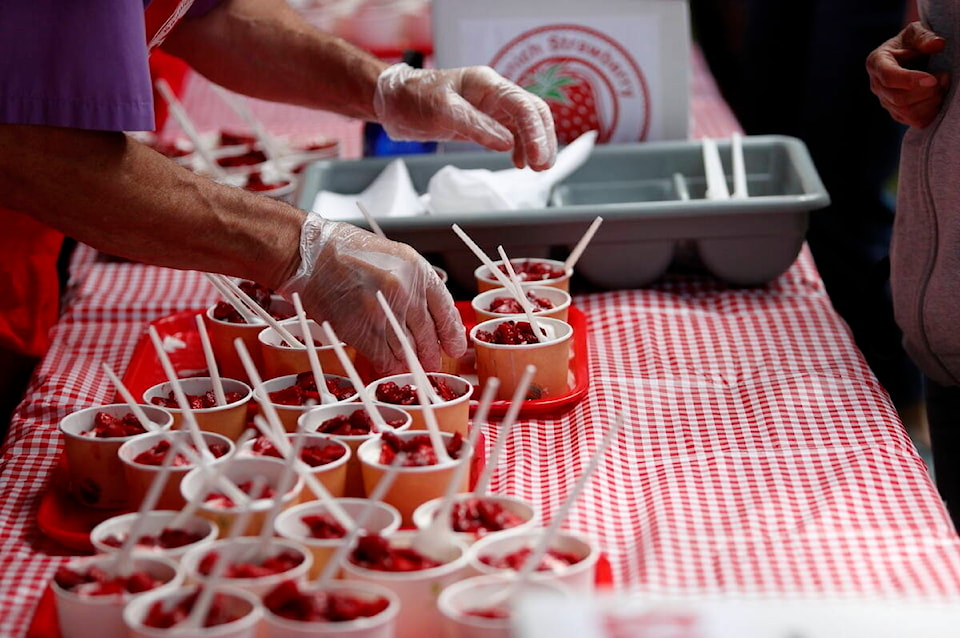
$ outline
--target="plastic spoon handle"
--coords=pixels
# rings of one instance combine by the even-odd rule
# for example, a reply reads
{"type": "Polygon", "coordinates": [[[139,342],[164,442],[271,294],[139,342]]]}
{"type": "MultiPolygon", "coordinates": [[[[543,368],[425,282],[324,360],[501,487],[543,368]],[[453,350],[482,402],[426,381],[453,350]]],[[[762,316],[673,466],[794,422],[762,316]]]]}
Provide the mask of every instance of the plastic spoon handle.
{"type": "MultiPolygon", "coordinates": [[[[353,529],[354,521],[350,516],[340,505],[322,482],[313,475],[310,468],[303,461],[298,459],[298,466],[307,486],[327,508],[342,526],[348,530],[353,529]]],[[[294,447],[289,445],[285,437],[276,437],[276,434],[262,416],[257,415],[253,418],[255,426],[282,454],[286,458],[293,454],[294,447]]]]}
{"type": "Polygon", "coordinates": [[[175,118],[178,124],[193,144],[195,150],[212,176],[219,181],[227,181],[227,173],[216,161],[206,146],[192,121],[174,94],[166,80],[161,78],[155,81],[155,86],[167,104],[171,115],[175,118]]]}
{"type": "Polygon", "coordinates": [[[261,322],[258,316],[248,309],[246,305],[224,285],[219,277],[212,273],[203,273],[209,282],[214,286],[226,302],[227,302],[237,311],[247,324],[256,324],[261,322]]]}
{"type": "Polygon", "coordinates": [[[379,236],[386,239],[387,238],[384,232],[372,215],[358,198],[355,203],[370,226],[372,231],[379,236]]]}
{"type": "Polygon", "coordinates": [[[296,348],[299,343],[295,336],[290,333],[283,325],[274,318],[235,283],[230,279],[221,275],[212,275],[217,278],[252,311],[262,320],[277,332],[279,336],[291,346],[296,348]]]}
{"type": "Polygon", "coordinates": [[[155,326],[149,325],[148,332],[159,360],[171,386],[185,425],[201,458],[212,459],[212,454],[204,443],[200,429],[182,386],[163,345],[155,326]]]}
{"type": "Polygon", "coordinates": [[[365,410],[371,419],[374,431],[381,432],[390,429],[379,410],[374,404],[364,383],[352,362],[349,358],[339,338],[328,321],[324,321],[321,325],[325,335],[330,342],[342,366],[351,380],[365,410]]]}
{"type": "Polygon", "coordinates": [[[537,368],[531,364],[526,367],[513,395],[506,414],[498,429],[497,440],[480,476],[477,480],[473,492],[475,496],[483,496],[486,492],[493,473],[518,416],[533,377],[537,368]]]}
{"type": "Polygon", "coordinates": [[[149,419],[137,400],[133,397],[129,390],[114,372],[108,364],[104,363],[102,367],[133,413],[146,430],[157,431],[160,429],[159,425],[149,419]]]}
{"type": "Polygon", "coordinates": [[[576,264],[595,234],[604,218],[597,216],[588,229],[579,241],[564,263],[564,268],[567,273],[571,273],[576,264]]]}
{"type": "Polygon", "coordinates": [[[227,403],[222,381],[219,373],[219,369],[213,351],[209,336],[206,329],[202,314],[197,314],[195,320],[203,351],[212,383],[215,397],[218,405],[224,406],[227,403]]]}
{"type": "Polygon", "coordinates": [[[436,455],[440,462],[446,462],[450,460],[431,404],[433,398],[439,401],[428,378],[417,357],[410,342],[381,291],[377,291],[377,298],[401,344],[409,368],[415,379],[416,392],[422,409],[429,436],[436,455]]]}
{"type": "MultiPolygon", "coordinates": [[[[222,551],[216,557],[210,573],[202,587],[191,611],[181,624],[185,627],[197,628],[201,626],[211,606],[215,592],[223,577],[229,562],[232,558],[230,552],[222,551]]],[[[252,507],[246,507],[237,517],[227,536],[227,540],[235,540],[248,525],[252,514],[252,507]]],[[[262,496],[266,482],[263,476],[255,476],[251,492],[252,496],[262,496]]]]}
{"type": "MultiPolygon", "coordinates": [[[[450,522],[455,496],[459,487],[462,483],[471,464],[465,461],[456,467],[436,510],[433,518],[426,527],[419,531],[413,541],[414,548],[427,555],[431,555],[431,549],[450,547],[453,539],[450,522]]],[[[480,419],[485,420],[491,403],[499,386],[499,378],[492,377],[487,380],[476,415],[480,419]]],[[[480,433],[482,428],[479,420],[475,419],[468,435],[468,448],[476,452],[480,433]]]]}
{"type": "Polygon", "coordinates": [[[734,188],[733,197],[738,198],[748,198],[748,188],[745,167],[742,143],[742,135],[738,132],[733,132],[731,136],[731,146],[734,188]]]}
{"type": "Polygon", "coordinates": [[[374,504],[380,502],[393,484],[400,468],[406,461],[406,453],[400,452],[394,458],[386,473],[381,477],[368,498],[369,503],[356,520],[356,524],[344,540],[339,544],[317,580],[318,589],[324,589],[334,577],[347,553],[351,550],[361,531],[365,528],[374,512],[374,504]]]}
{"type": "Polygon", "coordinates": [[[716,142],[710,138],[703,138],[702,143],[702,147],[706,181],[707,185],[706,194],[707,199],[728,199],[730,196],[722,164],[716,142]]]}
{"type": "Polygon", "coordinates": [[[453,224],[452,229],[480,260],[488,269],[501,285],[517,299],[518,303],[523,304],[518,295],[523,295],[515,290],[511,281],[505,273],[499,268],[493,262],[483,251],[457,224],[453,224]]]}
{"type": "Polygon", "coordinates": [[[298,293],[294,292],[292,297],[298,321],[301,331],[308,359],[322,403],[327,404],[338,402],[336,398],[327,387],[323,370],[304,310],[301,299],[298,293]]]}
{"type": "Polygon", "coordinates": [[[678,196],[681,201],[686,201],[690,199],[690,195],[685,178],[681,173],[677,172],[673,174],[674,186],[678,196]]]}
{"type": "Polygon", "coordinates": [[[132,554],[145,527],[147,515],[156,505],[169,477],[174,459],[181,449],[182,439],[176,438],[161,466],[160,470],[154,477],[141,504],[125,539],[116,557],[117,573],[123,577],[128,577],[133,571],[132,554]]]}
{"type": "Polygon", "coordinates": [[[506,254],[501,244],[498,251],[504,264],[515,291],[515,295],[533,331],[534,336],[541,342],[550,336],[535,316],[531,302],[524,291],[512,264],[506,254]]]}

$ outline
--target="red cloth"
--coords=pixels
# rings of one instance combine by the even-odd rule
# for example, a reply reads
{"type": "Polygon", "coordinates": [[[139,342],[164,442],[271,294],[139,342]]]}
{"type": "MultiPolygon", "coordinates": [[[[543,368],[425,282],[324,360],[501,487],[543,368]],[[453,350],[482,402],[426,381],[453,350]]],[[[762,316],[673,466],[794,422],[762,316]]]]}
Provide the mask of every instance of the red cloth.
{"type": "Polygon", "coordinates": [[[0,348],[35,357],[43,356],[49,345],[49,331],[57,320],[59,309],[59,284],[56,266],[63,238],[62,234],[21,213],[0,208],[0,254],[4,255],[0,263],[0,322],[0,348]]]}

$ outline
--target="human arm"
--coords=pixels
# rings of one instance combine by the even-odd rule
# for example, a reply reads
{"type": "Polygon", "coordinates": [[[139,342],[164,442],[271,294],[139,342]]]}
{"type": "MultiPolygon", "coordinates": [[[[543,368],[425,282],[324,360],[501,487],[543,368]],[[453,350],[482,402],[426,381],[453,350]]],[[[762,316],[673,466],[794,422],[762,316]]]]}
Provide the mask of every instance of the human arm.
{"type": "Polygon", "coordinates": [[[461,356],[466,348],[464,331],[451,298],[427,262],[410,247],[384,239],[350,225],[311,219],[302,211],[283,203],[196,175],[122,133],[89,131],[57,127],[1,124],[0,129],[0,204],[28,215],[106,253],[162,266],[216,272],[253,280],[272,288],[300,292],[309,315],[329,320],[340,335],[370,359],[378,370],[388,373],[403,369],[402,353],[387,331],[386,319],[376,303],[375,293],[381,289],[402,321],[409,326],[425,368],[438,369],[441,346],[452,356],[461,356]]]}
{"type": "Polygon", "coordinates": [[[513,150],[514,164],[541,170],[551,166],[556,156],[556,138],[548,105],[487,67],[468,67],[460,69],[413,69],[404,65],[391,65],[339,38],[313,27],[282,0],[227,0],[206,15],[184,19],[170,35],[162,48],[188,62],[193,68],[216,83],[237,92],[254,97],[336,112],[347,116],[379,121],[398,139],[445,140],[470,140],[498,151],[513,150]]]}
{"type": "Polygon", "coordinates": [[[909,67],[929,56],[942,52],[946,44],[943,38],[930,31],[920,22],[911,22],[898,35],[885,42],[869,54],[866,64],[871,90],[894,119],[904,124],[921,128],[930,124],[937,115],[950,82],[950,76],[946,73],[933,74],[909,67]]]}

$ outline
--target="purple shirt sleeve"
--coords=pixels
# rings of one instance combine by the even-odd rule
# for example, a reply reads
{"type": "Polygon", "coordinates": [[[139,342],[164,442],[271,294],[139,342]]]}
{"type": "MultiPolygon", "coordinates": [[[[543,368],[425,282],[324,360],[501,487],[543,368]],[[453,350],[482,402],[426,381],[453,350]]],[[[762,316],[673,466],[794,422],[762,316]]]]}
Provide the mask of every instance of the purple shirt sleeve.
{"type": "MultiPolygon", "coordinates": [[[[0,123],[39,124],[97,130],[137,131],[154,129],[154,109],[144,22],[145,0],[3,0],[0,4],[0,123]]],[[[196,0],[188,15],[195,16],[209,12],[220,0],[196,0]]]]}
{"type": "Polygon", "coordinates": [[[142,0],[85,0],[81,2],[54,0],[4,0],[0,5],[0,121],[5,123],[42,124],[98,130],[151,130],[154,122],[152,96],[145,40],[142,0]]]}

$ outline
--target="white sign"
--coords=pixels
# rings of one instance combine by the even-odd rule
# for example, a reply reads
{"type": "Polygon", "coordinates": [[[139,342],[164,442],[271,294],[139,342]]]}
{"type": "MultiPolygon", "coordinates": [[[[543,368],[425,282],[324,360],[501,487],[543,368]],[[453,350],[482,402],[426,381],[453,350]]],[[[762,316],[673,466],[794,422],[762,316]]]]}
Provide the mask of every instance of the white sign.
{"type": "Polygon", "coordinates": [[[685,139],[689,130],[689,65],[690,39],[687,3],[683,0],[597,0],[588,3],[570,0],[497,0],[466,2],[461,0],[434,0],[433,17],[436,65],[442,67],[488,64],[507,78],[544,98],[553,112],[560,144],[567,144],[589,130],[598,131],[598,143],[685,139]]]}

